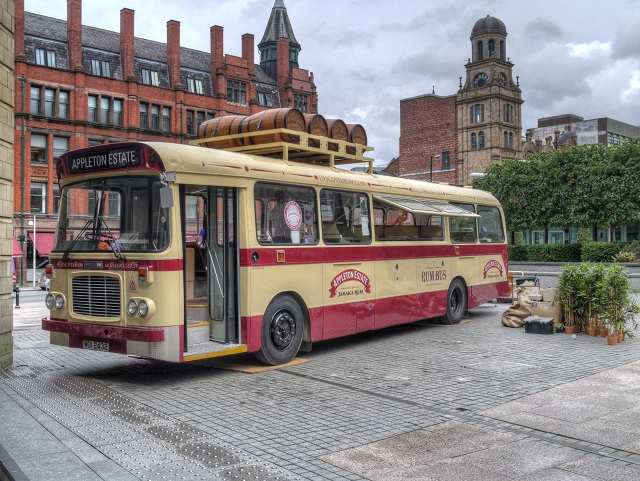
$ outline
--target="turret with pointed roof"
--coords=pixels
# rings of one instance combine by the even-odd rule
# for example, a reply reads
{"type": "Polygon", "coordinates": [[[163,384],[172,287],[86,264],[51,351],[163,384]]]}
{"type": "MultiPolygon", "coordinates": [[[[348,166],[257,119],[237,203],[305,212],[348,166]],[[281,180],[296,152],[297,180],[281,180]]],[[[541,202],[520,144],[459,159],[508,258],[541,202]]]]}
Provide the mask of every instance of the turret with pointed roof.
{"type": "Polygon", "coordinates": [[[275,0],[269,20],[262,39],[258,46],[260,54],[260,65],[267,74],[273,78],[277,78],[277,40],[280,38],[285,38],[289,40],[289,59],[290,67],[294,67],[298,68],[298,56],[301,48],[295,37],[283,0],[275,0]]]}

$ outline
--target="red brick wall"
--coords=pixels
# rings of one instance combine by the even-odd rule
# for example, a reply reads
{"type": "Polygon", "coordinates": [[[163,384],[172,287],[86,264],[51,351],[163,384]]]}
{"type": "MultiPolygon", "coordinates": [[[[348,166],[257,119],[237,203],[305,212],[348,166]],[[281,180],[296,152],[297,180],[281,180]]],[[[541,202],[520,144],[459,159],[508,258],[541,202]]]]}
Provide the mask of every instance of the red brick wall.
{"type": "Polygon", "coordinates": [[[411,178],[429,179],[431,167],[431,156],[441,155],[433,160],[433,181],[455,183],[457,179],[457,141],[456,96],[441,97],[433,95],[427,95],[416,98],[402,100],[400,104],[400,117],[401,131],[399,145],[400,154],[398,159],[389,166],[388,171],[401,175],[412,174],[411,178]],[[442,172],[442,154],[449,150],[451,170],[442,172]]]}

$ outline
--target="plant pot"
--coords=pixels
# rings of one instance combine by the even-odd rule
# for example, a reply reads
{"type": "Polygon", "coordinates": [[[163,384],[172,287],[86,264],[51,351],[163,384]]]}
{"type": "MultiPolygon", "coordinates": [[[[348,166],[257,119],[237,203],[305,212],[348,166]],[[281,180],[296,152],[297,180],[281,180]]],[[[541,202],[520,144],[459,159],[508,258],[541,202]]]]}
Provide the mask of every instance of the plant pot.
{"type": "Polygon", "coordinates": [[[599,331],[601,337],[607,337],[608,335],[608,329],[606,328],[600,328],[599,331]]]}
{"type": "Polygon", "coordinates": [[[598,334],[598,328],[596,327],[587,327],[587,332],[589,336],[597,336],[598,334]]]}
{"type": "Polygon", "coordinates": [[[618,336],[607,336],[607,339],[608,345],[616,345],[618,341],[618,336]]]}
{"type": "Polygon", "coordinates": [[[620,332],[617,337],[619,343],[623,342],[625,337],[625,333],[624,332],[620,332]]]}
{"type": "Polygon", "coordinates": [[[574,334],[576,331],[576,326],[566,326],[564,327],[566,335],[567,334],[574,334]]]}

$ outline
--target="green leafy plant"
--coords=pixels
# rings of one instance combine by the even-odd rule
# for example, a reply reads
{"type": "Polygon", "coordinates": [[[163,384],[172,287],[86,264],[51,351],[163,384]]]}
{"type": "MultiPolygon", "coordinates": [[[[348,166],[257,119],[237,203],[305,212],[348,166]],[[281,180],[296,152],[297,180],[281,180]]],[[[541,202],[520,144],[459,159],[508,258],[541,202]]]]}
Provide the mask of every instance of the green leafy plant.
{"type": "Polygon", "coordinates": [[[636,255],[632,252],[628,250],[621,250],[612,258],[614,262],[623,263],[627,263],[636,262],[636,255]]]}
{"type": "Polygon", "coordinates": [[[627,246],[627,243],[619,242],[587,242],[582,245],[582,261],[591,262],[611,262],[612,258],[627,246]]]}

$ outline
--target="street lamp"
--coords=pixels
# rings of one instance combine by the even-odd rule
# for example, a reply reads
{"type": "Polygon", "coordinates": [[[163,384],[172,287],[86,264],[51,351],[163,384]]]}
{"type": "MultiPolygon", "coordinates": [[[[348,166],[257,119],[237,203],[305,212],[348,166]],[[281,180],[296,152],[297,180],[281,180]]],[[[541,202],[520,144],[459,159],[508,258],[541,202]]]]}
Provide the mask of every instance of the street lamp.
{"type": "Polygon", "coordinates": [[[433,159],[435,158],[437,159],[441,157],[441,156],[442,155],[438,154],[434,156],[432,155],[430,158],[430,182],[433,182],[433,159]]]}
{"type": "Polygon", "coordinates": [[[36,289],[36,254],[36,215],[40,212],[40,208],[32,208],[31,211],[33,214],[33,271],[33,288],[36,289]]]}

